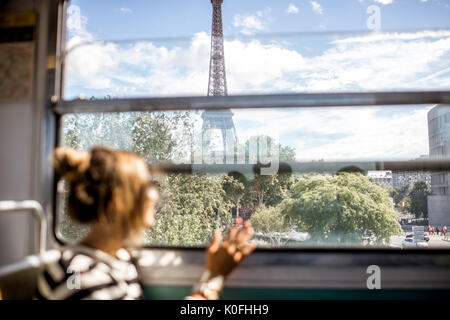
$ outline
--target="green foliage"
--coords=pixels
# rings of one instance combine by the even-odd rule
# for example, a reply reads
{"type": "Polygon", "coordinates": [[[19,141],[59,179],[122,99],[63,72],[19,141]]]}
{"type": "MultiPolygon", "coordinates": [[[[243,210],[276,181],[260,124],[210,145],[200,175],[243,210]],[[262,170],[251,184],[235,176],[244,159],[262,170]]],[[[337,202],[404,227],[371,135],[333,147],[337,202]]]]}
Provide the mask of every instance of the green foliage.
{"type": "Polygon", "coordinates": [[[295,153],[295,148],[288,146],[284,146],[284,147],[280,145],[280,151],[279,153],[280,159],[278,160],[283,161],[295,161],[296,151],[295,153]]]}
{"type": "Polygon", "coordinates": [[[428,216],[427,197],[430,193],[428,190],[427,184],[423,181],[417,181],[414,185],[412,190],[409,195],[411,200],[410,201],[410,212],[417,218],[427,218],[428,216]]]}
{"type": "Polygon", "coordinates": [[[276,232],[287,232],[291,230],[292,225],[290,217],[282,213],[280,206],[274,207],[270,207],[262,206],[256,210],[250,219],[252,226],[257,232],[269,233],[276,232]]]}
{"type": "MultiPolygon", "coordinates": [[[[78,149],[88,150],[97,145],[101,145],[123,150],[135,152],[141,155],[147,161],[159,160],[159,161],[179,159],[187,156],[188,147],[186,136],[192,135],[192,122],[189,113],[185,112],[146,113],[134,112],[132,113],[106,113],[72,114],[63,116],[63,146],[72,147],[78,149]]],[[[67,214],[65,200],[60,211],[60,222],[58,226],[60,232],[67,240],[80,240],[86,233],[89,227],[76,224],[67,214]]],[[[202,233],[196,236],[205,240],[211,235],[206,236],[202,233]]],[[[68,190],[64,190],[63,197],[67,194],[68,190]]],[[[208,225],[207,230],[215,229],[208,225]]],[[[177,186],[175,181],[171,190],[177,186]]]]}
{"type": "Polygon", "coordinates": [[[70,218],[65,209],[59,212],[58,230],[64,238],[69,241],[74,242],[79,240],[86,236],[89,231],[89,225],[84,225],[77,223],[70,218]]]}
{"type": "Polygon", "coordinates": [[[232,208],[236,210],[236,216],[239,216],[239,209],[241,204],[241,200],[244,195],[245,185],[246,182],[243,176],[236,173],[231,173],[223,177],[222,182],[222,188],[224,192],[226,201],[230,203],[232,208]]]}
{"type": "Polygon", "coordinates": [[[410,191],[409,188],[409,184],[406,184],[400,187],[390,189],[389,194],[390,192],[390,196],[393,198],[394,204],[395,207],[399,206],[405,199],[409,195],[410,191]]]}
{"type": "Polygon", "coordinates": [[[130,134],[132,125],[129,113],[92,113],[88,114],[71,114],[63,116],[63,145],[69,147],[88,150],[97,145],[101,145],[119,149],[131,151],[133,145],[130,134]]]}
{"type": "Polygon", "coordinates": [[[89,230],[89,225],[80,224],[71,219],[68,213],[67,203],[68,193],[68,186],[63,180],[58,187],[64,190],[58,194],[58,202],[57,200],[58,208],[58,230],[61,235],[68,241],[75,242],[86,236],[89,230]]]}
{"type": "Polygon", "coordinates": [[[288,196],[288,190],[290,186],[290,174],[261,175],[257,174],[253,180],[249,181],[245,184],[244,202],[248,205],[252,205],[255,209],[263,205],[275,206],[288,196]]]}
{"type": "MultiPolygon", "coordinates": [[[[233,208],[239,214],[239,208],[244,207],[249,210],[251,214],[261,206],[274,206],[280,203],[284,199],[289,196],[289,191],[293,183],[291,174],[284,174],[264,175],[256,174],[251,177],[245,177],[238,173],[230,173],[228,178],[223,181],[223,187],[230,201],[234,204],[233,208]]],[[[274,139],[268,136],[253,136],[245,143],[246,157],[246,161],[254,160],[258,162],[264,162],[274,156],[272,153],[272,147],[275,143],[274,139]],[[251,146],[256,147],[256,159],[250,159],[249,155],[251,146]],[[260,150],[261,143],[267,144],[267,148],[266,152],[260,150]],[[266,153],[267,159],[262,158],[262,153],[266,153]]],[[[295,149],[288,146],[284,147],[279,144],[275,145],[278,150],[279,161],[291,161],[295,160],[295,149]]]]}
{"type": "Polygon", "coordinates": [[[188,112],[161,112],[157,113],[131,113],[129,121],[133,124],[131,125],[132,147],[132,151],[138,153],[147,161],[172,161],[178,159],[186,158],[188,155],[189,146],[185,137],[191,135],[191,118],[188,112]]]}
{"type": "MultiPolygon", "coordinates": [[[[237,173],[226,175],[209,176],[202,174],[187,175],[181,174],[171,175],[161,178],[161,200],[158,204],[155,227],[145,231],[147,243],[158,245],[191,246],[202,246],[208,243],[215,229],[225,230],[230,223],[233,210],[238,214],[243,209],[252,214],[250,219],[255,229],[264,233],[287,232],[293,229],[309,232],[313,241],[322,241],[329,244],[361,243],[363,236],[374,236],[379,244],[388,241],[391,235],[398,234],[401,230],[387,192],[364,176],[359,174],[342,173],[335,176],[314,174],[302,175],[281,174],[271,175],[255,175],[250,178],[237,173]]],[[[190,113],[176,112],[158,113],[106,113],[67,115],[63,118],[63,145],[81,149],[89,149],[95,145],[103,145],[138,153],[148,161],[165,161],[187,159],[191,156],[194,122],[190,113]]],[[[74,224],[61,209],[62,214],[59,229],[67,239],[77,240],[85,234],[87,228],[74,224]]],[[[280,161],[295,161],[294,148],[277,145],[280,161]]],[[[418,187],[411,196],[411,206],[419,204],[423,190],[418,187]]],[[[271,137],[263,136],[269,143],[269,160],[271,155],[270,147],[276,142],[271,137]]],[[[246,159],[248,163],[250,140],[259,138],[252,137],[246,144],[246,159]]],[[[397,191],[396,198],[405,197],[403,192],[397,191]]],[[[260,145],[258,141],[256,147],[259,154],[260,145]]],[[[264,160],[258,155],[257,160],[264,160]]]]}
{"type": "Polygon", "coordinates": [[[272,207],[261,206],[253,213],[250,219],[252,226],[257,233],[255,236],[255,240],[259,246],[281,246],[281,235],[290,231],[295,227],[294,219],[282,213],[280,206],[272,207]]]}
{"type": "Polygon", "coordinates": [[[334,176],[324,175],[318,175],[309,179],[300,179],[292,190],[292,198],[284,200],[280,205],[283,213],[296,218],[300,221],[299,228],[310,233],[312,241],[340,244],[350,244],[361,243],[364,236],[374,237],[377,244],[381,244],[388,241],[392,235],[399,234],[401,230],[387,192],[383,188],[372,182],[366,177],[360,174],[342,173],[334,176]]]}
{"type": "Polygon", "coordinates": [[[187,246],[198,246],[205,245],[212,236],[216,229],[222,230],[231,223],[230,203],[225,200],[225,193],[221,186],[222,178],[217,176],[210,177],[205,175],[185,175],[178,174],[168,176],[161,181],[161,200],[157,206],[156,222],[154,227],[146,231],[146,241],[153,244],[187,246]]]}

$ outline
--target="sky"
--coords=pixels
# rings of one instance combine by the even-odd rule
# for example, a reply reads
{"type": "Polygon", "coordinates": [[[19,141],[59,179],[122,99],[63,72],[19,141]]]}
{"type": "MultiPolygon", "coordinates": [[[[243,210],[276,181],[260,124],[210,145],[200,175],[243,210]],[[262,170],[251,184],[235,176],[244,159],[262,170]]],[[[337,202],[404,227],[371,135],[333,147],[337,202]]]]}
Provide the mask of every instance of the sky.
{"type": "MultiPolygon", "coordinates": [[[[403,29],[446,28],[450,27],[450,0],[378,0],[319,0],[315,1],[297,0],[288,1],[282,0],[225,0],[223,4],[223,17],[224,33],[229,35],[240,33],[247,26],[256,31],[276,33],[289,32],[334,31],[352,30],[361,31],[367,29],[366,22],[368,15],[366,11],[371,4],[381,7],[381,29],[403,29]],[[262,12],[262,16],[258,16],[256,12],[262,12]]],[[[164,1],[104,0],[87,1],[83,0],[74,0],[69,3],[82,9],[82,13],[89,20],[89,30],[96,39],[142,39],[160,37],[189,37],[199,32],[209,32],[211,27],[211,4],[209,0],[168,0],[164,1]]]]}
{"type": "MultiPolygon", "coordinates": [[[[225,0],[222,6],[226,71],[229,94],[297,92],[378,91],[388,90],[445,90],[450,88],[450,0],[299,0],[295,1],[239,0],[225,0]]],[[[206,95],[208,78],[211,20],[211,2],[206,0],[174,1],[100,1],[72,0],[68,8],[67,46],[70,50],[66,62],[65,99],[109,96],[115,97],[206,95]]],[[[427,113],[433,106],[414,106],[365,108],[345,108],[321,110],[234,110],[234,119],[240,141],[250,136],[270,132],[278,136],[282,144],[293,146],[297,150],[297,159],[412,159],[428,153],[427,113]]]]}

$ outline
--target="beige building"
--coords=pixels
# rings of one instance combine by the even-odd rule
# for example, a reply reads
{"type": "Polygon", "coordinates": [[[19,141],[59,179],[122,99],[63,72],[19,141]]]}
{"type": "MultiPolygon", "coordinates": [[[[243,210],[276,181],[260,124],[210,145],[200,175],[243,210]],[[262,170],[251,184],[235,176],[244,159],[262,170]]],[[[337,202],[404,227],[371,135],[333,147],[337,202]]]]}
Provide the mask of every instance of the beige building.
{"type": "MultiPolygon", "coordinates": [[[[450,159],[450,105],[437,105],[428,112],[429,155],[431,159],[450,159]]],[[[428,208],[429,224],[435,226],[450,226],[450,172],[433,172],[431,175],[431,188],[432,194],[428,198],[428,208]]]]}

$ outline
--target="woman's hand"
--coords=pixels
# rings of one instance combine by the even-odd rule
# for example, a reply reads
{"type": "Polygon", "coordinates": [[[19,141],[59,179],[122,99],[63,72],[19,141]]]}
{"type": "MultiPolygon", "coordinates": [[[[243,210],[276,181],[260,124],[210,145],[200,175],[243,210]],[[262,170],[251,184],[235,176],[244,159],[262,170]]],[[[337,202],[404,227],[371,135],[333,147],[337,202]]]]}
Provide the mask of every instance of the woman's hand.
{"type": "Polygon", "coordinates": [[[222,242],[222,235],[220,231],[216,232],[212,241],[207,250],[206,263],[206,267],[211,273],[226,276],[242,261],[244,257],[248,256],[256,247],[254,243],[249,241],[253,235],[254,231],[249,221],[243,222],[242,218],[237,218],[234,224],[228,232],[228,237],[222,242]]]}
{"type": "Polygon", "coordinates": [[[186,299],[206,299],[211,300],[218,299],[219,294],[223,287],[225,277],[241,262],[243,258],[249,255],[256,247],[254,243],[249,241],[253,235],[254,231],[249,221],[244,223],[242,218],[237,218],[234,224],[228,232],[228,236],[223,242],[221,231],[215,233],[214,238],[207,250],[206,263],[206,271],[203,273],[199,283],[194,286],[192,294],[186,299]]]}

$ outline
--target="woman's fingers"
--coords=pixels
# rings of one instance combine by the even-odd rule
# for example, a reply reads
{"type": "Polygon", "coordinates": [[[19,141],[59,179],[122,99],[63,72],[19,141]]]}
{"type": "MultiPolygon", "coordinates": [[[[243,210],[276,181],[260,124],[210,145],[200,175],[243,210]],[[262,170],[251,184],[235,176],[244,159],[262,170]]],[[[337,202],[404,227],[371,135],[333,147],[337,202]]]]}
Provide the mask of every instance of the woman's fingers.
{"type": "Polygon", "coordinates": [[[237,249],[235,244],[233,243],[229,243],[226,248],[227,251],[229,255],[233,255],[236,251],[236,249],[237,249]]]}
{"type": "Polygon", "coordinates": [[[237,242],[240,244],[247,242],[249,240],[250,240],[254,233],[254,229],[252,228],[250,224],[244,225],[244,228],[241,229],[238,233],[236,237],[237,242]]]}
{"type": "Polygon", "coordinates": [[[216,230],[212,241],[208,249],[208,250],[210,253],[214,253],[218,251],[222,238],[222,234],[220,230],[216,230]]]}
{"type": "Polygon", "coordinates": [[[239,263],[241,260],[243,256],[243,253],[240,251],[239,251],[235,253],[233,257],[234,261],[237,263],[239,263]]]}
{"type": "Polygon", "coordinates": [[[239,218],[236,218],[232,227],[231,227],[229,231],[229,235],[228,235],[230,240],[234,240],[239,230],[239,226],[243,224],[243,222],[242,218],[238,217],[239,218]]]}
{"type": "Polygon", "coordinates": [[[255,250],[256,246],[257,245],[253,242],[250,243],[250,244],[244,247],[240,250],[244,256],[247,256],[248,255],[255,250]]]}
{"type": "Polygon", "coordinates": [[[238,226],[234,226],[229,229],[228,239],[231,241],[233,241],[235,239],[238,232],[238,226]]]}

